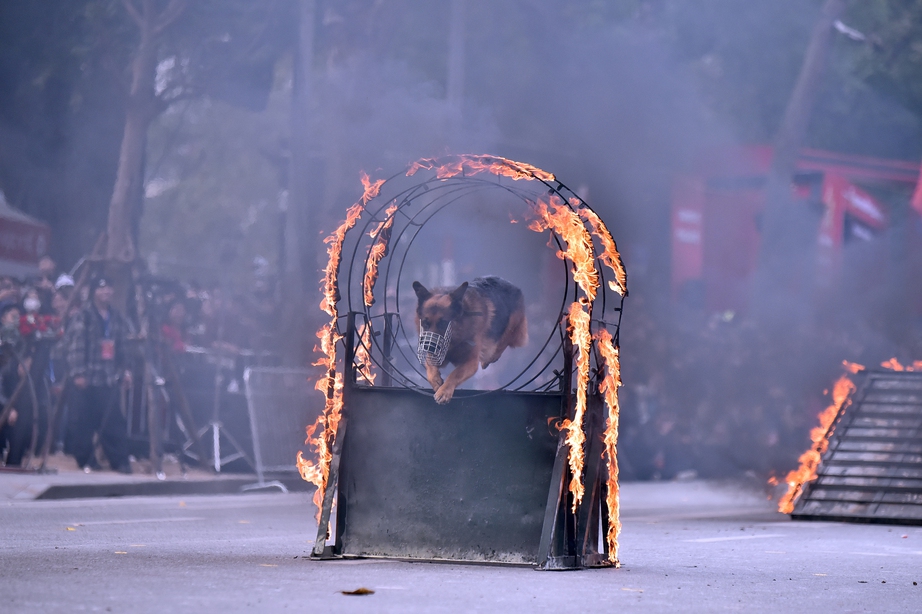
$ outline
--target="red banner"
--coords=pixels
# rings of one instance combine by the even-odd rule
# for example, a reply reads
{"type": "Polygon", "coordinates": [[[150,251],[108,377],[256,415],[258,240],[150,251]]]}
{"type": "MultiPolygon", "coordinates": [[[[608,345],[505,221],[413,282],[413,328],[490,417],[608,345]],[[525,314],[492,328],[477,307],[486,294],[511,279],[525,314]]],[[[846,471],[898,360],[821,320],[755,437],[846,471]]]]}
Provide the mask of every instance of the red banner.
{"type": "Polygon", "coordinates": [[[672,210],[672,286],[673,296],[677,298],[686,282],[702,279],[703,255],[703,211],[705,195],[704,181],[699,178],[691,176],[679,176],[673,185],[672,210]]]}
{"type": "Polygon", "coordinates": [[[27,264],[36,264],[40,257],[47,253],[50,237],[50,230],[47,226],[6,218],[0,217],[0,259],[27,264]]]}

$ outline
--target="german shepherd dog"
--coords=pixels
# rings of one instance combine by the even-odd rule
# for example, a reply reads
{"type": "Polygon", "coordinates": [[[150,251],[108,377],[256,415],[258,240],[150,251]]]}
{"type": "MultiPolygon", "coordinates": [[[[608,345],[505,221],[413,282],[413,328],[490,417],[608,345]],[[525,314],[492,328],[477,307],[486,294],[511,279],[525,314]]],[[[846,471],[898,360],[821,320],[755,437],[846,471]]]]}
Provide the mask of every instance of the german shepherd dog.
{"type": "Polygon", "coordinates": [[[507,281],[496,276],[487,276],[463,283],[455,289],[438,288],[430,291],[417,281],[412,284],[418,299],[416,317],[417,330],[420,336],[419,359],[426,369],[427,378],[434,391],[434,398],[440,404],[449,403],[457,387],[476,373],[479,365],[484,369],[498,360],[507,347],[523,347],[528,338],[522,291],[507,281]],[[444,381],[439,369],[445,361],[452,363],[455,367],[444,381]]]}

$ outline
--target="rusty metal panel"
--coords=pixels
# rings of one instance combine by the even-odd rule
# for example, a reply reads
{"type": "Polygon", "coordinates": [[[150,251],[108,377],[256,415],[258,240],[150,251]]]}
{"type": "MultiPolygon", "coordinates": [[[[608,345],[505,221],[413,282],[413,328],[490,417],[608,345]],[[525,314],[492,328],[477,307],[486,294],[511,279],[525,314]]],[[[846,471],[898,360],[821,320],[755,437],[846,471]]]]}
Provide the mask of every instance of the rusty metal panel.
{"type": "Polygon", "coordinates": [[[563,393],[521,393],[502,391],[487,394],[458,391],[450,403],[441,407],[429,396],[408,389],[349,387],[344,417],[348,422],[348,436],[344,438],[340,464],[336,518],[336,554],[417,559],[536,564],[559,436],[553,424],[562,415],[563,393]]]}

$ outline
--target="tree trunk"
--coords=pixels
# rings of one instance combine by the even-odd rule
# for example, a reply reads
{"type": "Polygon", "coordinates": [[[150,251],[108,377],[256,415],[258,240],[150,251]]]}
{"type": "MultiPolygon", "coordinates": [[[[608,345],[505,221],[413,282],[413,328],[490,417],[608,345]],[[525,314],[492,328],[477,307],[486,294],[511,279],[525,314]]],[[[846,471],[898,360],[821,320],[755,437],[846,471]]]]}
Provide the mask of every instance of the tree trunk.
{"type": "Polygon", "coordinates": [[[115,278],[114,304],[124,312],[128,303],[131,267],[137,256],[134,230],[138,227],[143,199],[143,171],[148,127],[157,113],[158,101],[154,90],[157,65],[157,41],[163,30],[179,17],[186,7],[186,0],[172,0],[158,13],[156,0],[141,0],[139,7],[134,0],[122,0],[123,6],[140,30],[140,39],[136,55],[131,65],[131,83],[126,108],[126,117],[115,182],[108,212],[106,252],[107,273],[115,278]]]}
{"type": "Polygon", "coordinates": [[[291,166],[289,174],[290,195],[288,208],[290,217],[297,229],[296,235],[298,260],[294,263],[296,288],[291,289],[298,295],[310,289],[312,283],[316,282],[315,275],[317,257],[315,241],[310,240],[317,234],[312,228],[310,211],[311,207],[309,160],[310,129],[309,124],[309,112],[312,76],[315,12],[315,0],[300,0],[299,39],[294,66],[291,117],[291,166]]]}
{"type": "Polygon", "coordinates": [[[285,345],[284,350],[294,362],[301,364],[310,351],[310,347],[300,347],[307,335],[309,309],[319,303],[319,297],[313,300],[318,281],[317,262],[319,257],[317,231],[311,212],[315,204],[312,200],[309,154],[310,138],[309,112],[311,93],[316,2],[312,0],[299,0],[299,38],[295,56],[291,106],[291,152],[288,179],[289,193],[287,203],[286,219],[294,231],[285,233],[286,239],[294,244],[286,252],[294,257],[288,259],[286,270],[279,270],[284,280],[282,286],[282,325],[289,333],[280,335],[285,345]]]}
{"type": "Polygon", "coordinates": [[[137,217],[135,195],[142,192],[144,154],[147,131],[154,114],[153,109],[155,104],[154,83],[156,72],[157,50],[148,19],[147,27],[142,26],[140,46],[132,65],[132,83],[127,105],[125,128],[121,145],[116,180],[110,204],[107,229],[108,239],[106,254],[108,260],[131,262],[136,258],[136,247],[132,238],[133,220],[137,217]]]}
{"type": "Polygon", "coordinates": [[[807,298],[804,292],[805,280],[796,277],[812,272],[812,267],[804,261],[812,246],[811,239],[815,239],[817,222],[805,207],[792,201],[791,187],[796,168],[797,159],[805,137],[817,94],[821,85],[833,34],[833,24],[845,10],[845,0],[826,0],[818,20],[814,27],[802,67],[774,142],[774,154],[765,189],[765,204],[762,222],[762,241],[754,287],[754,313],[765,318],[789,314],[792,303],[800,305],[807,298]]]}

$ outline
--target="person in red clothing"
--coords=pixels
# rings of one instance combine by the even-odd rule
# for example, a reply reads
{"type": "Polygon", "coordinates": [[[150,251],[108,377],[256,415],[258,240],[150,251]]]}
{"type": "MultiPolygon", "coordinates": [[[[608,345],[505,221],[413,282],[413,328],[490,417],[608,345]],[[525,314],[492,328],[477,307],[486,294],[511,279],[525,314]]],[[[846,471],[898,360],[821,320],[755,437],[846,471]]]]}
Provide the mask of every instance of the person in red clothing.
{"type": "Polygon", "coordinates": [[[185,327],[187,314],[185,304],[180,300],[175,300],[170,306],[168,311],[167,320],[161,327],[162,336],[164,341],[173,352],[178,353],[185,351],[186,347],[186,331],[185,327]]]}

